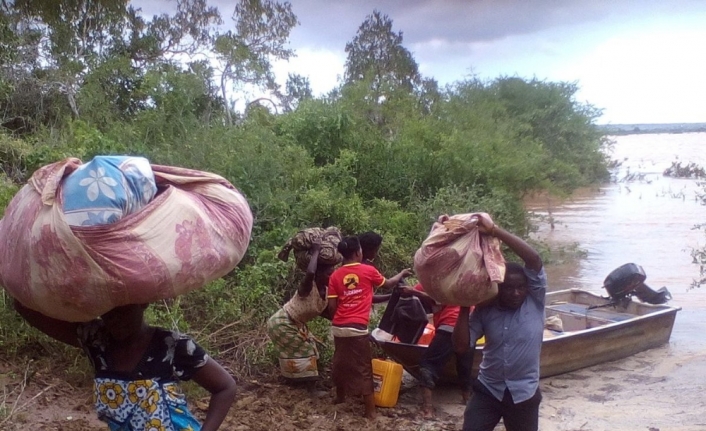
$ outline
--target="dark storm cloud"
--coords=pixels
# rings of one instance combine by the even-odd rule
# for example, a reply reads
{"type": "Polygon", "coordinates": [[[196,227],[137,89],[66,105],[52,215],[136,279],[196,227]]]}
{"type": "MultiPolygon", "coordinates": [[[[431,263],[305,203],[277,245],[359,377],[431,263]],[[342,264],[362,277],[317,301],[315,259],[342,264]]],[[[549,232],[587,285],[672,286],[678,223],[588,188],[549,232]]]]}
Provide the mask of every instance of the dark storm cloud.
{"type": "MultiPolygon", "coordinates": [[[[496,40],[507,36],[530,33],[554,26],[573,24],[601,18],[609,13],[615,2],[606,0],[570,1],[544,0],[438,0],[362,1],[308,0],[292,0],[292,7],[301,24],[293,33],[293,38],[300,44],[342,50],[346,43],[352,39],[361,23],[376,9],[392,18],[394,31],[403,31],[405,44],[415,44],[438,40],[454,43],[465,43],[496,40]]],[[[224,16],[230,16],[234,3],[223,0],[212,0],[212,4],[217,5],[224,16]]]]}
{"type": "MultiPolygon", "coordinates": [[[[416,45],[436,41],[451,44],[466,44],[476,42],[490,42],[512,36],[529,34],[556,27],[577,25],[609,18],[617,19],[642,14],[653,14],[665,10],[685,8],[698,4],[701,0],[673,0],[666,2],[654,0],[569,0],[376,0],[291,0],[292,7],[301,24],[292,32],[291,41],[295,46],[308,46],[343,51],[346,43],[353,39],[359,26],[375,9],[392,18],[394,31],[403,31],[405,45],[416,45]]],[[[175,0],[140,0],[132,2],[149,14],[166,11],[175,7],[175,0]]],[[[217,6],[228,25],[236,3],[232,0],[209,0],[209,5],[217,6]]]]}

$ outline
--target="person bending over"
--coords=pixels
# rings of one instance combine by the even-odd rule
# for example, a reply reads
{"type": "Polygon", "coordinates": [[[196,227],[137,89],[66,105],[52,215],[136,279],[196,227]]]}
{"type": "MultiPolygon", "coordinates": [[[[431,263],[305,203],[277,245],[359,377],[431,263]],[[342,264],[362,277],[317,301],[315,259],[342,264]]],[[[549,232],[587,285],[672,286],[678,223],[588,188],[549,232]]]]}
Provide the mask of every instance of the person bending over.
{"type": "Polygon", "coordinates": [[[309,329],[307,323],[327,311],[328,304],[327,293],[329,278],[334,269],[333,265],[318,264],[318,258],[321,247],[320,242],[314,242],[310,250],[311,256],[306,274],[295,294],[283,307],[270,317],[267,324],[268,335],[279,352],[279,362],[281,375],[290,382],[299,382],[317,380],[319,375],[317,361],[319,357],[316,339],[309,329]]]}

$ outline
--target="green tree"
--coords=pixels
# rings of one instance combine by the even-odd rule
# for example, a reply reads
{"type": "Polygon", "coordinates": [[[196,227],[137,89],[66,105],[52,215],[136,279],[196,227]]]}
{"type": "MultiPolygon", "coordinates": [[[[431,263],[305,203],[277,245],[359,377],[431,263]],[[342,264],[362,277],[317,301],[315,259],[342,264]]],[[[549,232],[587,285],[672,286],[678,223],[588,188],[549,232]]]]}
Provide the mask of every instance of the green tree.
{"type": "MultiPolygon", "coordinates": [[[[3,41],[24,40],[25,52],[34,54],[20,59],[21,63],[13,69],[26,71],[22,83],[29,84],[37,112],[41,112],[41,106],[46,95],[62,94],[74,118],[81,115],[77,97],[88,76],[107,63],[114,73],[100,72],[102,89],[112,94],[109,98],[117,101],[124,113],[136,110],[142,101],[127,100],[138,86],[145,67],[156,62],[170,61],[170,57],[198,52],[210,39],[210,25],[221,22],[217,9],[207,6],[206,0],[178,0],[175,14],[161,14],[147,21],[125,0],[19,0],[12,3],[3,2],[3,20],[13,25],[1,34],[3,41]]],[[[5,82],[12,71],[5,68],[3,72],[5,82]]]]}
{"type": "Polygon", "coordinates": [[[285,47],[291,30],[297,25],[298,21],[289,2],[280,3],[270,0],[240,0],[235,7],[232,19],[235,24],[235,31],[230,30],[215,36],[214,50],[220,65],[220,87],[223,100],[229,101],[228,120],[229,124],[233,123],[231,111],[235,103],[231,94],[242,92],[248,85],[271,91],[277,90],[277,86],[272,68],[272,60],[287,60],[295,53],[285,47]]]}
{"type": "Polygon", "coordinates": [[[385,86],[402,87],[411,92],[421,81],[418,66],[411,53],[402,45],[403,35],[401,31],[395,33],[392,29],[392,19],[376,10],[372,14],[368,15],[357,31],[356,35],[351,42],[347,43],[345,49],[347,56],[345,67],[345,83],[351,83],[369,80],[374,94],[379,95],[385,86]]]}
{"type": "Polygon", "coordinates": [[[547,82],[534,79],[528,81],[518,78],[500,77],[490,84],[489,90],[497,95],[509,115],[525,126],[519,134],[520,138],[538,141],[553,161],[551,170],[548,174],[548,180],[554,185],[565,190],[570,190],[587,181],[595,181],[607,178],[604,156],[599,150],[605,143],[602,139],[603,134],[594,123],[602,112],[589,104],[576,102],[575,97],[578,87],[577,83],[557,82],[547,82]]]}
{"type": "Polygon", "coordinates": [[[283,112],[292,112],[298,107],[301,102],[313,99],[313,94],[309,79],[306,77],[296,74],[289,73],[285,86],[285,92],[280,97],[283,107],[283,112]]]}

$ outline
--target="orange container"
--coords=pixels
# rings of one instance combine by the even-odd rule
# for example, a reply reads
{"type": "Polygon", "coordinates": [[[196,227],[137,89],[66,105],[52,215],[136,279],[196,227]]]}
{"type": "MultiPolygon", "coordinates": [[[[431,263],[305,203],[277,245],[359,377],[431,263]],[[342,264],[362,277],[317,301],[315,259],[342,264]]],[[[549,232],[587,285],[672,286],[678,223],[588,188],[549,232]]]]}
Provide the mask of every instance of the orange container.
{"type": "Polygon", "coordinates": [[[374,397],[376,406],[383,407],[394,407],[397,402],[402,380],[403,366],[397,363],[389,360],[372,359],[374,387],[374,397]]]}
{"type": "Polygon", "coordinates": [[[423,345],[428,346],[431,342],[434,337],[435,333],[435,329],[433,325],[431,324],[427,324],[420,338],[417,343],[419,345],[423,345]]]}

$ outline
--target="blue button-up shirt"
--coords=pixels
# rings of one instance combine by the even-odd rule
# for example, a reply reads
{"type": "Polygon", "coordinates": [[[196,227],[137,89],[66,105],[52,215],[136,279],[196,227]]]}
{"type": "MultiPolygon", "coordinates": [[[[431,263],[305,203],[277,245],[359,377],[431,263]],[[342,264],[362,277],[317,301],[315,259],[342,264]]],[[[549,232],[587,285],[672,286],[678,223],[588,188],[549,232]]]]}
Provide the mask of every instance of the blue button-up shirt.
{"type": "Polygon", "coordinates": [[[545,316],[544,308],[547,285],[546,275],[543,267],[539,272],[524,268],[528,283],[529,292],[527,298],[517,310],[504,309],[495,305],[474,310],[469,321],[470,334],[473,345],[480,336],[485,336],[485,341],[478,379],[498,400],[502,400],[506,388],[510,390],[514,404],[526,401],[534,395],[538,387],[539,379],[539,364],[545,316]]]}

